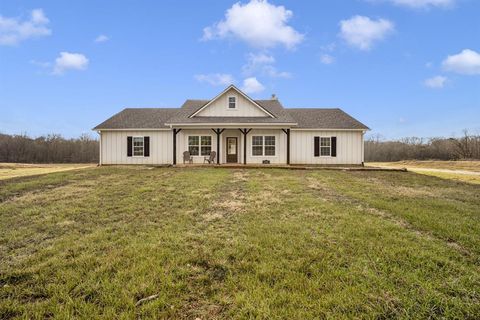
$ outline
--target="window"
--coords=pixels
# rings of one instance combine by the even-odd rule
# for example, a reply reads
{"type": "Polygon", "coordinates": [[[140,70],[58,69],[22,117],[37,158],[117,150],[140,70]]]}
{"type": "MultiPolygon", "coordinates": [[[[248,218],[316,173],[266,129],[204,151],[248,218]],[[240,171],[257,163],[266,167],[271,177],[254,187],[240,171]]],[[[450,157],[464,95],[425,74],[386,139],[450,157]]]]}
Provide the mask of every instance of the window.
{"type": "Polygon", "coordinates": [[[144,137],[133,137],[133,156],[144,156],[144,137]]]}
{"type": "Polygon", "coordinates": [[[252,136],[252,155],[255,156],[275,156],[276,141],[275,136],[252,136]]]}
{"type": "Polygon", "coordinates": [[[329,137],[320,137],[320,155],[323,156],[330,156],[331,154],[331,138],[329,137]]]}
{"type": "Polygon", "coordinates": [[[210,136],[189,136],[188,139],[188,149],[190,153],[190,155],[195,156],[206,156],[210,155],[212,142],[212,137],[210,136]]]}
{"type": "Polygon", "coordinates": [[[230,97],[228,97],[228,108],[231,109],[236,109],[236,97],[232,96],[230,97]]]}
{"type": "Polygon", "coordinates": [[[263,137],[261,136],[253,136],[252,139],[252,155],[255,156],[262,156],[263,154],[263,137]]]}
{"type": "Polygon", "coordinates": [[[264,139],[265,149],[264,154],[267,156],[275,156],[275,136],[265,136],[264,139]]]}

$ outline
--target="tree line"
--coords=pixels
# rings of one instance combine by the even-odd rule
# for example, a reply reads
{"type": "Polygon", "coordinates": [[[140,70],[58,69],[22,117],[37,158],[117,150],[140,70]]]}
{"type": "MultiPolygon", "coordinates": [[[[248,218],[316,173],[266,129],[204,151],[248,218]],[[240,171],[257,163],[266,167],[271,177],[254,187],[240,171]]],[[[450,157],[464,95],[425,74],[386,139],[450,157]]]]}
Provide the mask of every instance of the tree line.
{"type": "Polygon", "coordinates": [[[383,141],[379,135],[368,138],[365,142],[365,162],[377,161],[382,162],[408,160],[449,160],[472,159],[480,159],[480,135],[474,135],[470,134],[465,130],[462,137],[454,138],[416,138],[418,137],[404,138],[393,141],[383,141]]]}
{"type": "MultiPolygon", "coordinates": [[[[14,135],[0,134],[0,162],[29,163],[97,163],[99,159],[99,141],[86,134],[77,138],[67,139],[58,134],[54,134],[32,138],[24,134],[20,135],[14,135]]],[[[377,161],[426,160],[432,159],[443,160],[476,159],[480,159],[480,135],[471,135],[465,130],[463,136],[456,138],[420,138],[414,137],[401,139],[393,141],[384,141],[378,134],[365,140],[365,162],[377,161]]]]}
{"type": "Polygon", "coordinates": [[[0,134],[0,162],[29,163],[94,163],[98,162],[99,156],[99,142],[86,134],[80,136],[79,138],[69,139],[64,138],[60,135],[54,134],[32,138],[24,134],[20,135],[14,135],[0,134]]]}

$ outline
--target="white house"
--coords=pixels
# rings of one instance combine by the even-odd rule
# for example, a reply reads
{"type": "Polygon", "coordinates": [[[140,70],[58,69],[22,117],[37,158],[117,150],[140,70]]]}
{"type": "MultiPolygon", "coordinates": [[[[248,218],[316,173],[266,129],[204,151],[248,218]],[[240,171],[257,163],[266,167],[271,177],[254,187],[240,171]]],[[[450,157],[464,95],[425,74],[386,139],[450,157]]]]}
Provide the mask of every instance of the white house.
{"type": "Polygon", "coordinates": [[[216,152],[215,163],[260,164],[264,163],[279,164],[317,164],[328,165],[333,164],[356,165],[362,164],[364,160],[364,134],[369,128],[339,109],[311,108],[285,108],[274,96],[269,100],[253,100],[235,86],[231,85],[212,100],[187,100],[181,108],[127,108],[95,127],[100,136],[100,164],[142,164],[154,165],[183,163],[184,152],[189,151],[194,163],[203,163],[212,151],[216,152]]]}

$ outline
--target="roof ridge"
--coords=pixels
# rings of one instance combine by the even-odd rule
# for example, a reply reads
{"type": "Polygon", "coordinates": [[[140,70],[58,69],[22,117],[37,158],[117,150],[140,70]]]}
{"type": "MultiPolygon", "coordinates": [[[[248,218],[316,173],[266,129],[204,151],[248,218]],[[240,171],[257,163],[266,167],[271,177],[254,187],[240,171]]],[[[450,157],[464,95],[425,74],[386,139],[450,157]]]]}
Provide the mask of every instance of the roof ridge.
{"type": "Polygon", "coordinates": [[[336,107],[285,107],[286,110],[339,110],[343,111],[343,109],[336,107]]]}

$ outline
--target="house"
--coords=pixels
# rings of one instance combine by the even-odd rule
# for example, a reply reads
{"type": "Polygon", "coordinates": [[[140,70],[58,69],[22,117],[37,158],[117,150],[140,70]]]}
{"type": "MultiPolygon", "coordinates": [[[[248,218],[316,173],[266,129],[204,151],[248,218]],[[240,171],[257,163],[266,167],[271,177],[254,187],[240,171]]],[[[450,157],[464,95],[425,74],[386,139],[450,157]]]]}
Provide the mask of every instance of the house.
{"type": "Polygon", "coordinates": [[[100,164],[140,164],[145,165],[176,164],[183,163],[183,152],[189,151],[195,163],[203,163],[205,157],[209,156],[211,151],[216,151],[216,163],[260,164],[264,163],[285,164],[360,165],[364,160],[364,134],[369,128],[339,109],[309,108],[302,109],[292,108],[284,108],[275,96],[268,100],[254,100],[231,84],[212,100],[186,100],[181,108],[127,108],[95,127],[100,136],[100,164]]]}

